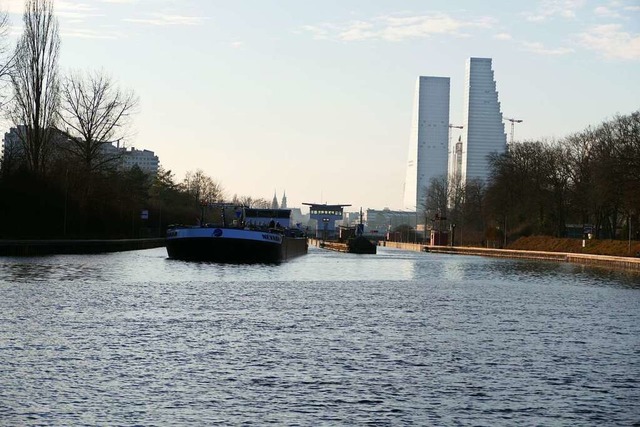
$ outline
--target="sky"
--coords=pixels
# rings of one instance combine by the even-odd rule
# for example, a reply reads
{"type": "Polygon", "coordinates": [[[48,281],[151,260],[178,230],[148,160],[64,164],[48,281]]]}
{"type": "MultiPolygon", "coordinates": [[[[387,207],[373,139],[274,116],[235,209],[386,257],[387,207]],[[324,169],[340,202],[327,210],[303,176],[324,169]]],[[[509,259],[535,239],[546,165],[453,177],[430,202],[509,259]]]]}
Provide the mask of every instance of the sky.
{"type": "MultiPolygon", "coordinates": [[[[321,1],[285,0],[55,0],[61,39],[60,72],[103,70],[124,90],[133,90],[141,101],[125,144],[154,151],[164,169],[171,170],[179,183],[188,171],[201,170],[223,186],[225,194],[270,199],[286,192],[289,207],[298,207],[304,202],[353,205],[350,209],[401,209],[415,84],[419,75],[451,77],[451,123],[462,124],[465,64],[469,57],[491,57],[503,116],[524,120],[515,126],[515,140],[556,140],[640,108],[640,0],[541,0],[537,1],[467,0],[325,0],[321,1]]],[[[0,0],[0,6],[9,12],[14,38],[21,32],[24,0],[0,0]]],[[[504,129],[509,137],[511,124],[507,122],[504,129]]]]}

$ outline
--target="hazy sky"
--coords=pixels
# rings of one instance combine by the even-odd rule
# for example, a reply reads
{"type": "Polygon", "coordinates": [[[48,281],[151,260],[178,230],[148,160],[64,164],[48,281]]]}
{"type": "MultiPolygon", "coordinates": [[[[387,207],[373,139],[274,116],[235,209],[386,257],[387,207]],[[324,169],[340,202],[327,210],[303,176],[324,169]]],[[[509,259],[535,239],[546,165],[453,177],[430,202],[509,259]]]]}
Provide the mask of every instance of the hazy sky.
{"type": "MultiPolygon", "coordinates": [[[[451,76],[451,121],[461,124],[465,62],[469,56],[492,57],[503,115],[525,120],[516,127],[516,139],[558,139],[620,114],[627,114],[640,108],[640,0],[600,1],[574,0],[508,1],[394,0],[233,0],[75,0],[55,2],[61,32],[61,71],[105,69],[123,88],[133,89],[142,101],[128,145],[155,151],[164,167],[181,180],[186,171],[200,169],[222,184],[227,193],[270,199],[286,190],[289,206],[309,202],[343,203],[365,208],[401,208],[415,82],[418,75],[451,76]]],[[[21,31],[23,0],[0,0],[10,13],[15,35],[21,31]]]]}

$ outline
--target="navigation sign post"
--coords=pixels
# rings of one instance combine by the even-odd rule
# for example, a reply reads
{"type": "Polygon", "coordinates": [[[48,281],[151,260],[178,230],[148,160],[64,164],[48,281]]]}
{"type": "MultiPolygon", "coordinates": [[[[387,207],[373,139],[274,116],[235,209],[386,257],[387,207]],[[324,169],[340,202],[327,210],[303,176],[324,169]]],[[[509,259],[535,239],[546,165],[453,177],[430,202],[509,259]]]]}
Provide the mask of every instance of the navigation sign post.
{"type": "Polygon", "coordinates": [[[584,224],[583,227],[583,234],[582,247],[584,248],[586,245],[586,240],[589,239],[589,241],[592,237],[593,231],[593,225],[589,224],[584,224]]]}

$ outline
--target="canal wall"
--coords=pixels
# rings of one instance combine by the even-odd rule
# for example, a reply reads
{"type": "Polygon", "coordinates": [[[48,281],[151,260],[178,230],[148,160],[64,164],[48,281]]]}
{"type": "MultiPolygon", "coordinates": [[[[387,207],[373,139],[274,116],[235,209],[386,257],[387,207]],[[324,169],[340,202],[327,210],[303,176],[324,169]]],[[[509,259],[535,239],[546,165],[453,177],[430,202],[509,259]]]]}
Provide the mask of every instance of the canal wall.
{"type": "Polygon", "coordinates": [[[148,249],[165,246],[165,238],[153,238],[151,239],[128,239],[106,240],[0,240],[0,256],[26,256],[60,254],[88,254],[114,252],[148,249]]]}
{"type": "Polygon", "coordinates": [[[432,246],[410,243],[390,242],[380,242],[382,246],[406,250],[439,253],[472,255],[508,258],[539,260],[544,260],[562,262],[568,262],[586,265],[591,265],[640,271],[640,258],[571,253],[559,252],[526,251],[522,250],[494,249],[471,247],[432,246]]]}

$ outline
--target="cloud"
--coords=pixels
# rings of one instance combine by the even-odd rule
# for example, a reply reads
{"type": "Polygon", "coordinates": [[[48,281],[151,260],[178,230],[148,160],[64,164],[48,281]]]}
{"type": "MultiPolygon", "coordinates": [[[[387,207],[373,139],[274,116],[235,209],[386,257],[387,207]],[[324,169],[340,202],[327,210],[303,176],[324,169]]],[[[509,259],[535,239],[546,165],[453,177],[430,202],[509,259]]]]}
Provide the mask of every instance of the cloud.
{"type": "Polygon", "coordinates": [[[199,25],[210,18],[204,17],[189,16],[169,14],[154,14],[148,18],[129,18],[124,20],[127,22],[158,26],[167,26],[184,25],[188,26],[199,25]]]}
{"type": "MultiPolygon", "coordinates": [[[[60,0],[54,3],[54,10],[56,15],[62,18],[81,19],[89,17],[103,16],[102,14],[98,13],[96,8],[85,2],[80,2],[60,0]]],[[[21,15],[24,13],[24,8],[25,4],[24,0],[5,0],[0,2],[0,6],[9,13],[21,15]]]]}
{"type": "Polygon", "coordinates": [[[576,19],[576,12],[584,6],[586,0],[543,0],[537,11],[533,12],[526,12],[525,15],[527,20],[533,22],[542,22],[556,17],[560,17],[566,19],[576,19]]]}
{"type": "Polygon", "coordinates": [[[620,18],[621,16],[618,12],[608,7],[604,6],[599,6],[594,9],[594,10],[595,15],[602,17],[615,18],[620,18]]]}
{"type": "Polygon", "coordinates": [[[314,39],[319,40],[324,40],[329,39],[332,31],[329,29],[333,26],[330,24],[325,24],[320,24],[315,26],[311,25],[307,25],[300,27],[301,30],[312,34],[314,39]]]}
{"type": "Polygon", "coordinates": [[[499,40],[511,40],[512,38],[511,34],[507,33],[498,33],[493,36],[494,39],[499,40]]]}
{"type": "Polygon", "coordinates": [[[344,41],[353,41],[371,39],[377,38],[379,34],[371,23],[362,21],[357,21],[351,23],[344,29],[338,34],[338,38],[344,41]]]}
{"type": "Polygon", "coordinates": [[[61,37],[66,38],[98,39],[108,40],[121,38],[122,34],[103,32],[105,31],[98,31],[91,29],[83,29],[79,28],[77,29],[65,30],[61,30],[61,37]]]}
{"type": "Polygon", "coordinates": [[[1,8],[5,11],[12,14],[23,14],[24,10],[24,0],[5,0],[0,3],[1,8]]]}
{"type": "Polygon", "coordinates": [[[542,43],[536,42],[522,42],[521,45],[526,51],[542,55],[557,56],[568,54],[574,52],[574,50],[569,48],[549,48],[545,47],[542,43]]]}
{"type": "Polygon", "coordinates": [[[613,59],[634,60],[640,60],[640,34],[634,34],[624,31],[621,25],[617,24],[608,24],[592,27],[589,31],[577,34],[578,43],[587,49],[595,51],[607,58],[613,59]]]}
{"type": "Polygon", "coordinates": [[[492,28],[495,23],[494,19],[487,17],[483,17],[471,20],[461,20],[442,13],[435,13],[426,15],[414,16],[382,16],[367,20],[361,20],[338,24],[325,23],[317,25],[308,25],[301,28],[313,35],[315,39],[333,39],[347,41],[379,40],[396,41],[425,38],[436,35],[450,35],[460,37],[468,36],[467,30],[492,28]]]}

